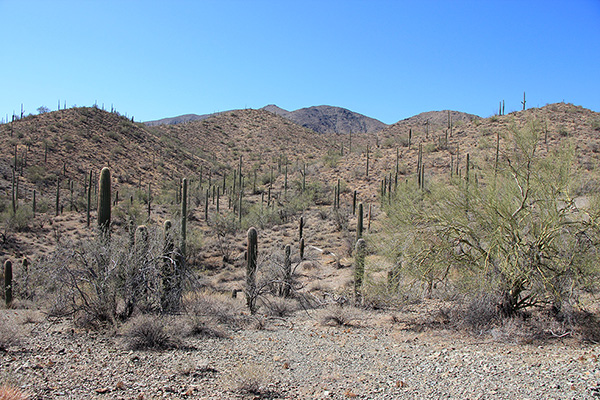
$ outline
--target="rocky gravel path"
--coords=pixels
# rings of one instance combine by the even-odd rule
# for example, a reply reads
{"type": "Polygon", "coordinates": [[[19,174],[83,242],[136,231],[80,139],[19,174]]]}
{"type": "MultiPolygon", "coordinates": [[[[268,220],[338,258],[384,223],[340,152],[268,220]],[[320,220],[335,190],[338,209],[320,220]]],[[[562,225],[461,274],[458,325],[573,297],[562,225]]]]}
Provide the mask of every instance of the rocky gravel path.
{"type": "MultiPolygon", "coordinates": [[[[315,315],[302,312],[287,320],[274,320],[263,330],[249,329],[228,332],[229,338],[187,337],[182,348],[166,351],[127,351],[119,335],[83,332],[74,329],[67,319],[51,323],[45,320],[20,322],[21,342],[0,353],[0,382],[6,381],[31,393],[31,399],[187,399],[191,398],[212,399],[349,399],[584,399],[600,397],[600,347],[565,338],[537,344],[512,344],[467,335],[456,331],[434,330],[415,331],[400,322],[391,323],[384,315],[364,318],[350,326],[323,326],[315,315]]],[[[14,310],[0,310],[4,315],[18,323],[22,318],[14,310]]]]}

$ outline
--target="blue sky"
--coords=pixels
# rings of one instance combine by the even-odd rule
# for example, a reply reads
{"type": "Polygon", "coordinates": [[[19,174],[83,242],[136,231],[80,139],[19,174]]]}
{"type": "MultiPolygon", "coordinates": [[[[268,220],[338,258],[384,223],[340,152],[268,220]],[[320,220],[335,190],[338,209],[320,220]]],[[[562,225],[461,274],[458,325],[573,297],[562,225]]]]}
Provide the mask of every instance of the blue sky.
{"type": "Polygon", "coordinates": [[[191,113],[201,114],[240,108],[259,108],[272,103],[289,110],[323,104],[344,107],[390,124],[424,111],[451,109],[487,116],[497,113],[499,101],[505,99],[507,112],[520,109],[524,90],[528,108],[563,101],[600,111],[600,0],[491,1],[386,1],[382,0],[310,1],[224,0],[218,1],[0,0],[2,51],[0,57],[0,119],[19,111],[22,103],[27,115],[43,105],[55,111],[59,99],[61,104],[87,106],[97,102],[142,121],[191,113]]]}

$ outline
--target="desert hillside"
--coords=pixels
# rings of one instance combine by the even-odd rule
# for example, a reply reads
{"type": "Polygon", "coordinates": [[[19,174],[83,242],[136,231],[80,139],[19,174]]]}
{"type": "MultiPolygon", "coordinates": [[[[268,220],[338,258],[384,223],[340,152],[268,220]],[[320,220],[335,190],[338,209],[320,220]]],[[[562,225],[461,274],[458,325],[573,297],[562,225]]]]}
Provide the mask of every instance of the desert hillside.
{"type": "Polygon", "coordinates": [[[427,112],[386,127],[351,118],[343,111],[320,107],[306,109],[301,123],[292,122],[291,113],[273,106],[257,110],[234,110],[183,123],[148,125],[91,106],[33,115],[0,126],[5,145],[0,148],[0,258],[5,264],[0,315],[0,381],[42,399],[70,395],[99,398],[329,398],[490,398],[592,398],[598,394],[599,293],[600,215],[599,190],[600,114],[579,106],[559,103],[484,119],[456,111],[427,112]],[[107,226],[97,227],[98,209],[112,213],[107,226]],[[98,175],[109,166],[111,181],[99,189],[98,175]],[[314,119],[324,129],[318,132],[305,122],[314,119]]]}

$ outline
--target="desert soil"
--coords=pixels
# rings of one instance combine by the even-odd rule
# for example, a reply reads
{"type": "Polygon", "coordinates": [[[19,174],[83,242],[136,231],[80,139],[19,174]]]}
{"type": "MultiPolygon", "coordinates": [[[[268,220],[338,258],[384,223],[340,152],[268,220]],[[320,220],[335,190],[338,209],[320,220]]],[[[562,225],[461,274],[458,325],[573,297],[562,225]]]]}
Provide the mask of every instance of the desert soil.
{"type": "Polygon", "coordinates": [[[411,323],[419,309],[415,308],[393,314],[352,310],[349,326],[328,326],[321,323],[323,310],[299,311],[292,317],[267,321],[262,329],[228,330],[225,338],[187,337],[179,349],[164,351],[130,351],[124,345],[124,336],[111,332],[92,332],[76,329],[69,319],[49,320],[37,312],[21,310],[0,310],[5,322],[18,326],[19,343],[0,353],[0,378],[30,393],[32,399],[155,399],[159,398],[180,399],[196,398],[207,399],[468,399],[584,399],[600,397],[600,348],[566,336],[540,342],[521,343],[508,337],[499,338],[489,334],[479,336],[454,330],[418,326],[411,323]],[[259,390],[253,393],[241,390],[255,382],[259,390]]]}

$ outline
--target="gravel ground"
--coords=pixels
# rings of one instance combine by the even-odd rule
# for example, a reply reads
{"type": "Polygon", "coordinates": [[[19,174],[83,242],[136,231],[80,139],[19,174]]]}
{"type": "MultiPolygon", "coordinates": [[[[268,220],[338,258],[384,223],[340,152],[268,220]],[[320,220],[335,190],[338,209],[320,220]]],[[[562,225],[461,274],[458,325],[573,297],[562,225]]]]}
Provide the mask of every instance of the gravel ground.
{"type": "Polygon", "coordinates": [[[0,383],[4,380],[32,394],[31,399],[80,399],[87,398],[110,399],[200,398],[205,399],[293,399],[582,399],[600,397],[600,347],[567,338],[533,344],[520,344],[500,342],[489,337],[476,337],[460,332],[436,329],[414,330],[400,320],[393,322],[388,315],[371,313],[362,315],[350,326],[323,326],[316,312],[301,312],[285,320],[272,320],[263,330],[251,329],[228,331],[228,338],[187,337],[179,349],[164,351],[127,351],[121,335],[78,331],[67,319],[50,322],[42,318],[25,317],[19,310],[0,310],[4,322],[19,325],[20,343],[0,352],[0,383]]]}

